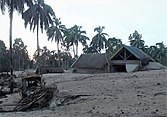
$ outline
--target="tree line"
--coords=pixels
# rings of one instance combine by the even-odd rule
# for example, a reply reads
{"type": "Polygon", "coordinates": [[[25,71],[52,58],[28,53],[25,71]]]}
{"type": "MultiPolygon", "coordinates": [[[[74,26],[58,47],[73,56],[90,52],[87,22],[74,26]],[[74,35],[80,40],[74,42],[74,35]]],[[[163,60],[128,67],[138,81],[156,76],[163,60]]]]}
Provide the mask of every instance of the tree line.
{"type": "MultiPolygon", "coordinates": [[[[58,50],[60,51],[53,50],[49,50],[46,46],[41,49],[35,51],[33,57],[34,58],[30,58],[29,53],[28,55],[27,47],[24,43],[21,38],[16,38],[14,41],[12,51],[13,65],[13,69],[16,70],[23,70],[32,68],[36,68],[38,66],[50,66],[61,67],[64,69],[69,69],[72,64],[77,58],[76,56],[72,57],[71,53],[67,50],[69,47],[69,45],[63,44],[60,46],[64,46],[65,50],[58,50]]],[[[116,39],[115,37],[107,39],[104,35],[108,35],[107,33],[103,33],[101,32],[100,34],[98,33],[93,37],[90,44],[88,45],[86,41],[84,44],[83,53],[89,54],[88,53],[94,54],[97,53],[101,53],[101,50],[104,50],[104,52],[108,53],[109,56],[112,56],[123,44],[121,40],[122,39],[116,39]]],[[[158,62],[164,65],[167,65],[167,47],[162,43],[164,42],[156,43],[155,45],[149,46],[145,45],[145,41],[141,39],[142,37],[143,36],[136,31],[135,32],[129,35],[129,39],[130,45],[136,47],[140,49],[153,58],[158,62]]],[[[7,71],[9,71],[9,51],[2,40],[0,40],[0,72],[7,71]]]]}
{"type": "MultiPolygon", "coordinates": [[[[45,4],[44,0],[0,0],[0,6],[2,14],[4,14],[7,7],[9,14],[10,22],[10,26],[9,37],[10,47],[8,51],[5,46],[5,45],[1,40],[0,53],[0,67],[5,67],[2,69],[10,69],[12,75],[13,73],[13,69],[18,70],[28,68],[35,66],[43,65],[62,66],[68,68],[72,61],[74,61],[78,56],[78,48],[80,42],[83,47],[83,53],[101,53],[103,50],[109,54],[113,54],[116,50],[122,46],[122,40],[114,37],[110,39],[108,34],[104,32],[105,27],[103,26],[96,27],[93,32],[96,32],[96,35],[92,37],[92,39],[86,36],[86,31],[82,30],[82,26],[75,25],[71,28],[67,28],[61,21],[60,18],[57,18],[53,9],[49,5],[45,4]],[[25,28],[29,27],[33,32],[36,31],[37,33],[37,49],[32,59],[31,60],[26,49],[27,46],[23,43],[22,39],[18,38],[12,44],[12,33],[13,13],[16,9],[21,16],[24,21],[25,28]],[[49,41],[55,41],[57,47],[57,51],[51,51],[47,49],[47,47],[40,48],[39,39],[39,29],[42,33],[45,31],[49,41]],[[73,52],[73,59],[69,52],[71,49],[73,52]],[[91,42],[88,45],[88,39],[91,42]],[[6,65],[9,68],[5,68],[6,65]],[[14,59],[17,58],[17,60],[14,59]]],[[[153,46],[148,47],[142,39],[142,35],[135,31],[134,33],[130,34],[129,38],[128,38],[131,46],[134,46],[142,50],[153,58],[157,61],[165,65],[167,64],[166,60],[167,56],[167,47],[162,43],[164,42],[157,43],[153,46]]]]}

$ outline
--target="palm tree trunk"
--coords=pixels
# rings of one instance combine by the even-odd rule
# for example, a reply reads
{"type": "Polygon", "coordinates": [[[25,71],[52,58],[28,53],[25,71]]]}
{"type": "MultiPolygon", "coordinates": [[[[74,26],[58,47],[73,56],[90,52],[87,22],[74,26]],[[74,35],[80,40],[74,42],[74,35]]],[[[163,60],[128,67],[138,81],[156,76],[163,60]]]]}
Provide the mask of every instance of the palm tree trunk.
{"type": "Polygon", "coordinates": [[[76,57],[78,57],[78,43],[76,43],[76,57]]]}
{"type": "Polygon", "coordinates": [[[13,0],[11,0],[11,5],[10,3],[11,6],[9,7],[11,7],[9,15],[11,16],[9,16],[10,18],[10,28],[9,35],[10,49],[10,71],[11,75],[10,82],[10,92],[13,92],[13,82],[14,84],[13,77],[13,63],[12,59],[13,61],[12,56],[12,28],[13,14],[13,0]]]}
{"type": "Polygon", "coordinates": [[[74,58],[76,54],[75,53],[75,48],[73,43],[73,48],[74,58]]]}
{"type": "Polygon", "coordinates": [[[37,53],[38,55],[36,56],[39,56],[39,21],[38,19],[37,26],[37,53]]]}
{"type": "Polygon", "coordinates": [[[59,48],[59,43],[57,41],[57,51],[59,52],[60,51],[59,48]]]}
{"type": "Polygon", "coordinates": [[[12,52],[12,28],[13,14],[13,0],[11,2],[11,11],[9,15],[10,15],[10,24],[9,35],[10,49],[9,48],[10,52],[10,72],[12,76],[13,74],[13,65],[12,52]]]}

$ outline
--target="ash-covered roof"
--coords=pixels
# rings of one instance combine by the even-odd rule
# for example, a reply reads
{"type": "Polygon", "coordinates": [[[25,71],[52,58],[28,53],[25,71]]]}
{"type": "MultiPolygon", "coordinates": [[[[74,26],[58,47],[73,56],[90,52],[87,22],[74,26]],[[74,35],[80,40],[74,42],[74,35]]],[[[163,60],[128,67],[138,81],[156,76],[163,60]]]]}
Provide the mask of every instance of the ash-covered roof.
{"type": "Polygon", "coordinates": [[[71,67],[76,68],[102,68],[107,62],[105,54],[82,54],[73,64],[71,67]]]}

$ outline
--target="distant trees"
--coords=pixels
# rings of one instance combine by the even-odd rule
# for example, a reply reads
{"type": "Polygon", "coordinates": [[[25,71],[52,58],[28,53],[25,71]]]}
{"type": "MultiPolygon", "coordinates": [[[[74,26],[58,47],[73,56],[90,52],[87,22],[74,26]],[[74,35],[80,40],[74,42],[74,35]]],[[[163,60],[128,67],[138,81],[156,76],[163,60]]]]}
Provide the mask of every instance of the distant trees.
{"type": "Polygon", "coordinates": [[[32,65],[30,64],[32,64],[28,54],[27,48],[26,50],[27,47],[24,43],[21,38],[17,38],[14,40],[13,49],[13,63],[14,67],[13,65],[14,70],[23,70],[31,67],[32,65]]]}
{"type": "Polygon", "coordinates": [[[145,46],[145,41],[141,39],[142,37],[141,33],[140,35],[135,29],[135,31],[132,35],[131,33],[129,37],[130,43],[130,45],[138,48],[142,50],[147,54],[153,58],[153,59],[162,64],[167,66],[167,49],[166,44],[165,46],[163,42],[156,43],[156,44],[149,47],[146,45],[145,46]]]}
{"type": "Polygon", "coordinates": [[[9,33],[9,39],[10,47],[9,51],[10,55],[9,53],[10,57],[9,55],[10,61],[10,70],[12,76],[13,74],[13,63],[12,59],[13,61],[12,56],[12,32],[13,18],[13,14],[14,10],[19,11],[17,12],[22,13],[25,7],[25,3],[27,6],[31,6],[32,5],[32,1],[30,0],[0,0],[0,7],[3,14],[4,14],[6,8],[8,8],[10,21],[10,25],[9,30],[10,28],[9,33]]]}
{"type": "MultiPolygon", "coordinates": [[[[108,34],[103,32],[105,28],[104,26],[99,26],[94,29],[95,34],[92,38],[86,37],[86,31],[82,30],[82,26],[75,25],[70,28],[66,28],[59,19],[57,19],[53,10],[49,5],[45,4],[44,0],[0,0],[0,8],[3,15],[7,7],[9,12],[10,24],[9,38],[10,46],[8,51],[5,45],[1,40],[0,43],[0,71],[7,69],[3,66],[10,66],[11,75],[13,72],[13,66],[15,70],[21,70],[32,67],[34,65],[47,65],[63,67],[67,69],[71,63],[71,61],[74,61],[78,56],[79,42],[83,47],[83,53],[98,53],[105,52],[111,54],[115,53],[122,45],[122,40],[114,37],[110,38],[108,34]],[[37,31],[37,50],[34,55],[33,60],[30,59],[28,55],[28,51],[26,50],[26,46],[20,38],[15,39],[14,43],[12,43],[12,34],[13,12],[16,10],[21,14],[24,21],[25,27],[30,26],[30,30],[37,31]],[[53,50],[52,51],[44,47],[40,50],[39,43],[39,28],[43,34],[44,29],[48,37],[48,41],[50,40],[55,42],[57,46],[57,51],[53,50]],[[74,54],[72,58],[70,51],[71,49],[74,54]],[[90,42],[88,45],[88,41],[90,42]]],[[[128,39],[130,43],[130,45],[138,48],[142,50],[153,58],[157,61],[167,66],[167,49],[166,45],[162,42],[156,44],[149,47],[149,46],[145,45],[145,41],[142,38],[142,34],[139,34],[135,29],[135,32],[129,35],[128,39]]]]}
{"type": "Polygon", "coordinates": [[[156,43],[155,45],[149,47],[147,46],[148,47],[144,49],[147,50],[145,52],[150,56],[156,60],[158,62],[162,64],[167,66],[167,47],[162,43],[164,42],[158,42],[160,43],[156,43]]]}
{"type": "Polygon", "coordinates": [[[0,40],[0,72],[8,71],[9,70],[8,65],[9,67],[9,62],[8,51],[5,49],[7,49],[3,41],[0,40]]]}
{"type": "MultiPolygon", "coordinates": [[[[13,57],[12,55],[13,61],[13,69],[16,70],[23,70],[29,68],[33,66],[32,64],[33,64],[29,57],[28,52],[26,49],[26,47],[28,46],[24,45],[24,43],[21,38],[16,38],[14,41],[12,52],[13,54],[12,53],[13,57]]],[[[0,40],[0,72],[5,71],[7,72],[11,69],[8,67],[10,63],[9,56],[9,49],[8,51],[3,41],[0,40]]]]}
{"type": "Polygon", "coordinates": [[[72,63],[71,61],[73,60],[71,54],[67,52],[61,52],[57,53],[54,51],[50,51],[46,46],[44,47],[42,48],[44,49],[40,49],[39,53],[41,54],[37,55],[38,54],[37,51],[35,53],[33,57],[34,61],[34,65],[37,66],[48,66],[61,67],[65,69],[69,69],[69,68],[72,63]]]}
{"type": "Polygon", "coordinates": [[[130,34],[129,38],[128,38],[131,46],[137,47],[138,48],[142,50],[144,50],[145,46],[144,48],[145,42],[145,41],[140,38],[142,38],[142,34],[140,34],[135,30],[136,31],[132,34],[130,34]]]}
{"type": "Polygon", "coordinates": [[[84,47],[87,43],[87,39],[88,40],[90,39],[85,35],[86,33],[86,31],[80,29],[83,27],[81,26],[74,25],[74,26],[68,29],[64,32],[64,35],[63,46],[66,47],[67,52],[72,45],[74,56],[74,57],[78,57],[78,44],[81,43],[84,47]]]}
{"type": "Polygon", "coordinates": [[[115,37],[111,38],[110,38],[107,40],[106,47],[107,45],[106,52],[112,54],[116,52],[114,51],[116,51],[122,46],[122,42],[121,39],[117,39],[115,37]]]}

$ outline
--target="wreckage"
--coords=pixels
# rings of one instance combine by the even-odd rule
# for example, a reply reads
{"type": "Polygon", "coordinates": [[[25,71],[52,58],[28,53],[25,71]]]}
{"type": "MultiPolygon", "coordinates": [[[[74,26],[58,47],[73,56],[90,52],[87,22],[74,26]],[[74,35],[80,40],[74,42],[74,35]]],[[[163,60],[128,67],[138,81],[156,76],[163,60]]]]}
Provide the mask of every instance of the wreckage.
{"type": "Polygon", "coordinates": [[[20,100],[17,104],[13,104],[1,105],[0,108],[0,112],[17,111],[23,111],[36,109],[40,109],[49,105],[48,101],[49,102],[52,99],[54,91],[58,90],[57,89],[57,87],[55,88],[47,87],[45,86],[45,82],[41,80],[41,76],[39,75],[32,75],[22,78],[21,85],[22,85],[18,92],[19,92],[20,96],[21,96],[20,100]],[[15,106],[13,110],[5,110],[4,111],[3,106],[15,106]]]}

